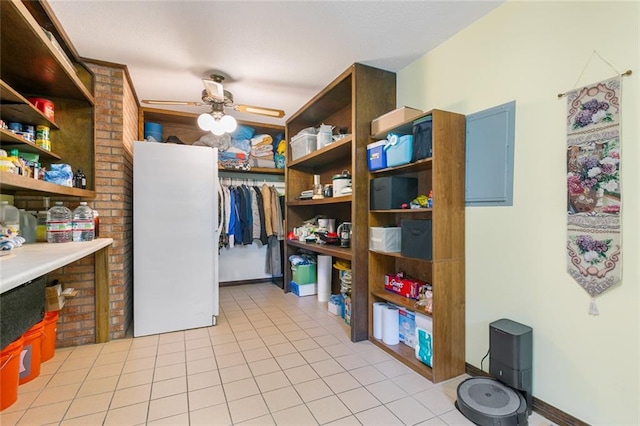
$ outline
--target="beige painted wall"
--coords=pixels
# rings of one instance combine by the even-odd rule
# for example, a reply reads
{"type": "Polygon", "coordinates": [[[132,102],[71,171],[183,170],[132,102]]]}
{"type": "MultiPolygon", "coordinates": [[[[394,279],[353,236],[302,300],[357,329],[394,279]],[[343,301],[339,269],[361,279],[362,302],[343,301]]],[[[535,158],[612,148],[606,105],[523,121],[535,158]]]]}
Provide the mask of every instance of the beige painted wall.
{"type": "MultiPolygon", "coordinates": [[[[473,207],[466,210],[466,362],[478,367],[488,348],[488,323],[504,316],[534,328],[534,396],[588,423],[599,425],[640,425],[639,354],[640,323],[639,268],[640,258],[638,220],[640,216],[639,82],[640,74],[639,41],[640,5],[638,1],[620,2],[530,2],[510,1],[398,73],[398,106],[405,105],[426,110],[437,108],[468,114],[514,100],[516,104],[514,203],[512,207],[473,207]],[[633,76],[623,78],[622,179],[623,201],[623,246],[624,262],[622,282],[597,298],[601,316],[588,316],[589,296],[566,272],[566,159],[564,123],[566,103],[555,95],[573,88],[594,49],[622,70],[633,69],[633,76]]],[[[577,86],[608,78],[615,72],[594,56],[577,86]]]]}

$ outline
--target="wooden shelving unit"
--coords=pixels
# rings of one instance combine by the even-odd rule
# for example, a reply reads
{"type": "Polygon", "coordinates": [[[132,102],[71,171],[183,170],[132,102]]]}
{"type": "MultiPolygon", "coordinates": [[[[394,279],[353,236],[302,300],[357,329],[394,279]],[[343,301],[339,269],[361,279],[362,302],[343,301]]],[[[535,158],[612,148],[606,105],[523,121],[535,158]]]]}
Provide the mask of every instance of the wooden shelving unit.
{"type": "MultiPolygon", "coordinates": [[[[367,213],[368,174],[366,156],[366,146],[369,141],[370,123],[372,119],[395,107],[396,87],[394,73],[359,64],[353,64],[329,84],[286,121],[286,136],[288,141],[303,129],[328,124],[340,128],[346,128],[349,135],[293,161],[288,148],[285,177],[287,200],[285,211],[285,233],[302,225],[305,220],[321,215],[336,219],[336,226],[343,222],[352,222],[352,235],[350,247],[346,248],[322,244],[287,241],[285,248],[285,259],[302,249],[350,261],[353,277],[351,300],[352,311],[351,320],[351,340],[356,341],[366,340],[368,336],[367,305],[368,301],[367,274],[367,259],[368,236],[367,213]],[[301,192],[313,188],[313,175],[318,174],[323,185],[331,183],[334,175],[340,174],[344,170],[348,170],[352,177],[352,194],[320,200],[296,200],[301,192]]],[[[287,261],[284,270],[285,291],[290,291],[291,271],[287,261]]],[[[339,282],[335,271],[332,286],[332,293],[339,294],[339,282]]]]}
{"type": "Polygon", "coordinates": [[[434,110],[373,136],[372,140],[382,139],[388,132],[411,134],[414,121],[430,115],[432,122],[433,157],[400,166],[374,171],[369,174],[370,179],[386,176],[414,177],[418,179],[418,194],[426,194],[433,189],[433,207],[424,209],[409,209],[369,210],[369,226],[382,226],[399,223],[404,219],[427,219],[432,221],[432,260],[405,257],[400,253],[385,253],[369,250],[369,297],[370,341],[433,382],[439,382],[463,374],[465,370],[465,287],[464,208],[465,119],[463,115],[438,110],[434,110]],[[397,345],[386,345],[383,341],[374,338],[372,330],[373,302],[385,301],[431,317],[433,329],[433,369],[416,359],[414,349],[401,342],[397,345]],[[431,314],[427,313],[411,299],[393,293],[384,289],[384,274],[403,271],[406,275],[433,284],[433,310],[431,314]]]}
{"type": "MultiPolygon", "coordinates": [[[[179,111],[173,111],[155,108],[143,107],[139,109],[139,139],[144,140],[144,123],[148,121],[162,124],[165,139],[171,135],[176,136],[186,144],[191,144],[208,133],[198,127],[197,122],[198,114],[179,111]]],[[[270,134],[273,138],[276,134],[285,132],[284,126],[245,121],[238,121],[239,124],[250,126],[256,130],[255,134],[270,134]]],[[[232,173],[246,173],[284,176],[284,169],[257,167],[252,167],[248,170],[218,167],[220,171],[232,173]]]]}
{"type": "Polygon", "coordinates": [[[93,75],[79,60],[73,48],[60,28],[49,7],[44,1],[24,2],[17,0],[2,1],[0,9],[0,29],[1,33],[0,52],[0,100],[1,104],[0,117],[6,122],[14,121],[24,124],[49,126],[52,151],[47,151],[28,141],[6,130],[0,130],[0,148],[5,150],[16,149],[20,151],[39,154],[42,167],[50,168],[51,163],[58,162],[69,164],[73,170],[82,169],[87,178],[87,190],[66,187],[6,172],[0,172],[0,192],[4,194],[33,194],[74,196],[85,198],[95,198],[95,149],[93,75]],[[54,103],[55,121],[49,119],[26,99],[33,96],[47,98],[54,103]],[[58,50],[42,29],[46,28],[54,34],[65,53],[58,50]]]}

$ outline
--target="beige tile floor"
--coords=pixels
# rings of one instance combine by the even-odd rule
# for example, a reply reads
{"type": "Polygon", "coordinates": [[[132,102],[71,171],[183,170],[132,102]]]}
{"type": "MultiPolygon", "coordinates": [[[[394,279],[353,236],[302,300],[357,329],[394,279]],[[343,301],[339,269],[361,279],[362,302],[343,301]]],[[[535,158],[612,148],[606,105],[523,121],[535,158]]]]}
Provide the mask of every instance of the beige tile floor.
{"type": "MultiPolygon", "coordinates": [[[[19,387],[18,401],[0,413],[0,424],[5,425],[137,425],[150,424],[185,425],[472,425],[454,408],[456,386],[465,376],[435,385],[406,367],[369,342],[350,342],[348,327],[313,296],[299,298],[268,283],[220,288],[221,310],[217,326],[145,337],[120,339],[108,343],[57,349],[54,358],[41,365],[41,376],[19,387]]],[[[536,426],[552,424],[534,412],[529,423],[536,426]]]]}

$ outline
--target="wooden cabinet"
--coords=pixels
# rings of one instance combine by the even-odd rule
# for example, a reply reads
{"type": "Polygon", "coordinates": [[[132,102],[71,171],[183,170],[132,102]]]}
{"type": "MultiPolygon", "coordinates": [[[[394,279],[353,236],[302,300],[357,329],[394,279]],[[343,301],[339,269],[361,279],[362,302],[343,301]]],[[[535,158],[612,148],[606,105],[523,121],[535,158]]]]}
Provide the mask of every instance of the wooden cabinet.
{"type": "MultiPolygon", "coordinates": [[[[139,139],[144,140],[144,122],[151,122],[163,125],[163,136],[165,140],[170,136],[176,136],[184,143],[189,145],[196,141],[201,137],[209,132],[199,128],[197,124],[198,113],[192,113],[153,108],[148,108],[144,107],[139,109],[139,139]]],[[[249,126],[255,129],[255,134],[268,134],[274,137],[279,133],[284,134],[285,130],[284,126],[245,121],[238,121],[238,125],[244,125],[249,126]]],[[[284,175],[284,169],[256,167],[252,167],[249,171],[244,170],[226,169],[219,169],[227,172],[246,172],[262,174],[284,175]]]]}
{"type": "MultiPolygon", "coordinates": [[[[366,340],[368,336],[367,308],[368,302],[367,246],[368,240],[367,209],[368,177],[366,154],[366,146],[369,140],[371,120],[395,107],[396,89],[396,78],[394,73],[354,63],[287,120],[286,133],[288,141],[300,131],[309,127],[316,127],[325,124],[347,129],[348,136],[300,158],[292,159],[290,146],[288,147],[285,180],[286,190],[285,233],[302,225],[305,220],[321,215],[336,219],[336,226],[342,222],[351,222],[353,226],[350,248],[287,240],[285,247],[285,259],[302,248],[313,252],[351,261],[353,278],[352,293],[351,340],[356,341],[366,340]],[[352,174],[352,194],[317,200],[298,200],[300,193],[313,188],[313,175],[320,175],[321,184],[331,184],[333,175],[340,174],[345,169],[352,174]]],[[[290,290],[291,272],[290,265],[286,260],[284,268],[284,280],[285,292],[290,290]]],[[[339,283],[334,271],[332,293],[339,293],[339,283]]]]}
{"type": "Polygon", "coordinates": [[[438,382],[463,374],[465,370],[465,250],[464,244],[465,218],[465,119],[463,115],[437,110],[433,110],[418,117],[372,136],[372,140],[384,139],[388,133],[411,134],[413,121],[430,116],[432,121],[432,157],[419,160],[413,163],[379,170],[370,173],[370,179],[385,176],[416,177],[418,182],[418,194],[427,194],[433,190],[433,208],[413,209],[369,210],[369,226],[382,226],[399,223],[404,219],[424,219],[432,221],[432,260],[404,257],[399,253],[383,253],[369,250],[369,305],[370,341],[434,382],[438,382]],[[396,345],[386,345],[383,341],[374,338],[372,330],[373,302],[387,301],[405,308],[410,311],[424,313],[432,318],[433,332],[433,369],[416,359],[414,349],[401,342],[396,345]],[[402,271],[411,277],[431,283],[433,288],[433,309],[431,314],[427,314],[411,300],[384,289],[384,274],[402,271]]]}
{"type": "Polygon", "coordinates": [[[42,2],[22,2],[18,0],[2,1],[0,28],[1,33],[0,46],[0,100],[2,104],[0,118],[6,122],[12,121],[34,125],[45,125],[51,128],[51,152],[4,129],[0,130],[0,147],[5,150],[16,149],[23,152],[38,153],[43,166],[49,168],[52,163],[67,163],[75,170],[82,169],[87,178],[87,190],[72,188],[14,174],[0,170],[0,189],[3,194],[24,193],[36,193],[75,196],[86,198],[95,198],[94,184],[95,154],[93,75],[78,59],[72,47],[47,4],[42,2]],[[31,96],[49,99],[54,103],[55,121],[49,119],[26,99],[31,96]],[[60,44],[55,44],[45,33],[45,29],[51,33],[60,44]]]}

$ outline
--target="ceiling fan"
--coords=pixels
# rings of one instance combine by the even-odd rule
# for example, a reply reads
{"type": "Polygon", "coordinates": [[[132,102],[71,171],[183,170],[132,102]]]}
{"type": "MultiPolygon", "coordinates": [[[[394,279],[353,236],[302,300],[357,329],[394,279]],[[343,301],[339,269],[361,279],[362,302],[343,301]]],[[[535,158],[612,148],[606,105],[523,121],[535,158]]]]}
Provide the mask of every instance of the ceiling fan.
{"type": "Polygon", "coordinates": [[[198,125],[204,130],[211,131],[215,134],[220,135],[226,132],[233,132],[238,124],[232,116],[225,115],[224,108],[230,108],[236,111],[266,116],[276,118],[282,118],[285,114],[283,110],[234,103],[232,93],[224,89],[222,83],[224,80],[224,76],[217,74],[212,74],[209,79],[206,78],[202,79],[205,88],[202,92],[202,102],[182,101],[150,100],[142,100],[142,103],[157,105],[179,105],[202,106],[207,105],[211,107],[211,112],[201,114],[198,118],[198,125]]]}

